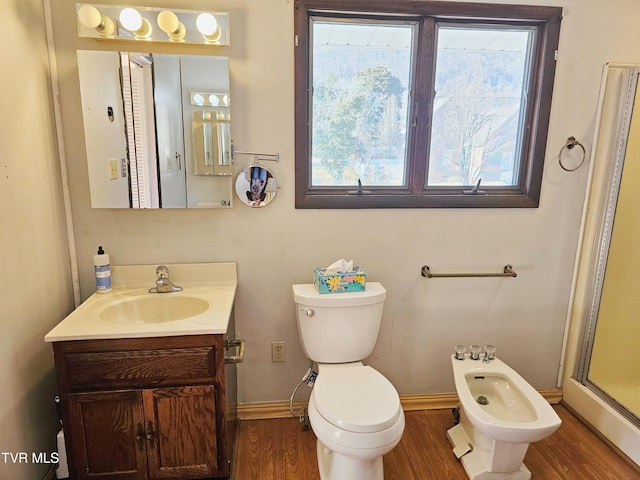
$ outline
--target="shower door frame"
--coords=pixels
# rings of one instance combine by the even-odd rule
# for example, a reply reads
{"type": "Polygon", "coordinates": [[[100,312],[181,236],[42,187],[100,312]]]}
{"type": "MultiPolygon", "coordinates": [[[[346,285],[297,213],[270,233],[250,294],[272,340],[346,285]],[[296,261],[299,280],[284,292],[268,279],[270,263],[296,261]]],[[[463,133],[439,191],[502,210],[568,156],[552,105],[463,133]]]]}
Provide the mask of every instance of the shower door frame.
{"type": "MultiPolygon", "coordinates": [[[[585,312],[584,326],[581,350],[574,374],[575,379],[599,397],[636,427],[640,427],[640,418],[587,378],[591,361],[596,330],[611,242],[628,141],[636,96],[640,87],[640,66],[628,67],[628,78],[626,91],[619,101],[619,114],[613,136],[616,142],[615,151],[615,159],[605,170],[605,178],[603,182],[606,201],[593,207],[597,211],[596,230],[599,234],[597,246],[594,250],[590,263],[589,286],[586,297],[591,299],[589,307],[585,312]]],[[[640,111],[635,113],[640,116],[640,111]]]]}

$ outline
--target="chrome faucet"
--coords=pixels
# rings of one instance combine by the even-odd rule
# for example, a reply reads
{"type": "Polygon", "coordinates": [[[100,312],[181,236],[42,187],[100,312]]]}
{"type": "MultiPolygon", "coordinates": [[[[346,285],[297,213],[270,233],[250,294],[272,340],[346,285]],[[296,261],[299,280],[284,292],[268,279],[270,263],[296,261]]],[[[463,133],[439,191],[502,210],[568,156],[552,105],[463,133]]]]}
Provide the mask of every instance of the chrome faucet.
{"type": "Polygon", "coordinates": [[[164,293],[177,292],[182,291],[182,287],[174,285],[169,278],[169,269],[163,265],[159,265],[156,269],[156,287],[149,289],[149,293],[164,293]]]}

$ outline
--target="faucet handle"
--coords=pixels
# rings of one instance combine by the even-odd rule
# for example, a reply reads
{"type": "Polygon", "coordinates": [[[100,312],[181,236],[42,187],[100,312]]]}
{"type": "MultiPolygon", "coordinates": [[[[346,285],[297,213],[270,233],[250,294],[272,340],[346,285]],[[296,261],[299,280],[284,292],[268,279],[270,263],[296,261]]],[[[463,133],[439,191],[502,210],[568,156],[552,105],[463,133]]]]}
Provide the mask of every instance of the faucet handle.
{"type": "Polygon", "coordinates": [[[493,345],[487,344],[489,345],[485,345],[485,358],[487,362],[494,359],[495,357],[496,347],[493,345]]]}
{"type": "Polygon", "coordinates": [[[466,349],[464,345],[456,345],[455,350],[455,358],[458,360],[464,360],[464,353],[466,349]]]}
{"type": "Polygon", "coordinates": [[[168,278],[169,274],[169,268],[164,265],[160,265],[156,267],[156,276],[162,278],[168,278]]]}
{"type": "Polygon", "coordinates": [[[474,345],[471,345],[470,350],[471,348],[471,359],[474,360],[479,360],[479,356],[481,351],[481,347],[478,345],[474,345]]]}

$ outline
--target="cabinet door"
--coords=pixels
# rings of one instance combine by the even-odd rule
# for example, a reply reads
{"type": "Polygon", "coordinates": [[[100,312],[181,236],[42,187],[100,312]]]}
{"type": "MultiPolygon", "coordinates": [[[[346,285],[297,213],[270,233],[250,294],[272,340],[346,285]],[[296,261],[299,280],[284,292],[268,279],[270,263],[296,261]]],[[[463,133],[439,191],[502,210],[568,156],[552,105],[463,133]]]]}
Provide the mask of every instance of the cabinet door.
{"type": "Polygon", "coordinates": [[[140,391],[128,390],[70,394],[68,400],[70,425],[64,425],[71,437],[77,480],[97,479],[106,480],[147,480],[146,447],[145,443],[144,418],[140,391]]]}
{"type": "Polygon", "coordinates": [[[215,388],[210,385],[143,390],[143,396],[145,419],[147,427],[147,439],[152,428],[153,440],[147,440],[147,454],[150,479],[177,478],[202,478],[214,476],[218,473],[218,456],[216,436],[215,388]]]}

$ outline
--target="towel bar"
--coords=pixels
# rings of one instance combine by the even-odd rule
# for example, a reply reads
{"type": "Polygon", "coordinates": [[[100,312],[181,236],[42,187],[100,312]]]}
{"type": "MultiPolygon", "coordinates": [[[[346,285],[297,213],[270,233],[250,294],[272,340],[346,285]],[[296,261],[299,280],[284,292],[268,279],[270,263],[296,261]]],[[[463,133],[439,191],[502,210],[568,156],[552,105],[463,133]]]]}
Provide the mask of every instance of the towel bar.
{"type": "Polygon", "coordinates": [[[429,266],[423,266],[421,270],[421,276],[428,278],[446,278],[463,277],[467,278],[472,277],[517,277],[517,273],[513,269],[511,265],[506,265],[504,268],[502,273],[431,273],[429,266]]]}

